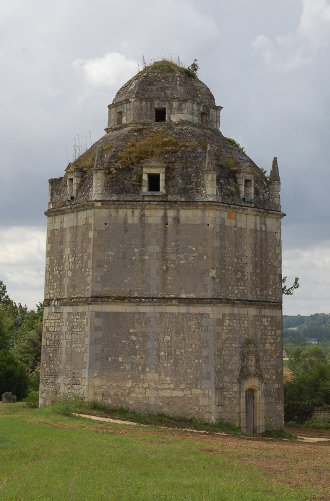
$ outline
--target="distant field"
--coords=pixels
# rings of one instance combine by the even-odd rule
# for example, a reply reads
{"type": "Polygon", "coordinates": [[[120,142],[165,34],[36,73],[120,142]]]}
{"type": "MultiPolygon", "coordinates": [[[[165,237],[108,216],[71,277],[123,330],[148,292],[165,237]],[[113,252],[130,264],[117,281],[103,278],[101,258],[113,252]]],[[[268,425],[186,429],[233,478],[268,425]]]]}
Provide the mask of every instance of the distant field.
{"type": "Polygon", "coordinates": [[[22,404],[0,404],[0,499],[9,500],[125,500],[261,500],[292,500],[329,499],[326,461],[329,456],[329,447],[323,444],[309,444],[278,440],[256,439],[209,434],[203,435],[176,429],[166,429],[148,426],[92,422],[86,419],[60,416],[49,409],[28,409],[22,404]]]}
{"type": "Polygon", "coordinates": [[[286,381],[292,379],[292,375],[291,372],[288,367],[288,358],[283,358],[283,375],[284,381],[286,381]]]}

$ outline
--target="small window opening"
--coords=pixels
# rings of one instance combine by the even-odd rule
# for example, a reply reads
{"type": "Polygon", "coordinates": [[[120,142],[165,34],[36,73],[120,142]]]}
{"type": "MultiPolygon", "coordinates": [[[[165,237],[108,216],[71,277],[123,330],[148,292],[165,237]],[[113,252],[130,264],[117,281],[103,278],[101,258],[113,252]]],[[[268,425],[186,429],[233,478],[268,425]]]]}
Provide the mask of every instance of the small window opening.
{"type": "Polygon", "coordinates": [[[250,179],[244,179],[244,199],[247,200],[252,200],[253,198],[253,189],[252,180],[250,179]]]}
{"type": "Polygon", "coordinates": [[[203,126],[207,126],[207,113],[205,112],[201,112],[201,125],[203,126]]]}
{"type": "Polygon", "coordinates": [[[123,116],[122,111],[118,111],[117,114],[117,125],[121,125],[122,123],[123,116]]]}
{"type": "Polygon", "coordinates": [[[165,122],[166,120],[166,108],[155,108],[155,122],[165,122]]]}
{"type": "Polygon", "coordinates": [[[148,191],[153,192],[160,192],[160,174],[148,174],[148,191]]]}

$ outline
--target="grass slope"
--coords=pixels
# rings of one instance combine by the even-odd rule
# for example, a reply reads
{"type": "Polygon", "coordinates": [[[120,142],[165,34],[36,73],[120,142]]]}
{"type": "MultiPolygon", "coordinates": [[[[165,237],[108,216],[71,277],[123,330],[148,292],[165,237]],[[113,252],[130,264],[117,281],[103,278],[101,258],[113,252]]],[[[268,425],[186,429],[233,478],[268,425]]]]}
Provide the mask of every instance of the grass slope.
{"type": "MultiPolygon", "coordinates": [[[[180,430],[166,430],[150,426],[130,426],[107,423],[96,423],[85,419],[58,415],[51,409],[28,409],[22,404],[0,404],[0,499],[57,500],[174,500],[295,500],[322,499],[323,490],[299,482],[299,488],[287,485],[276,478],[271,479],[266,470],[255,465],[249,460],[265,460],[263,451],[253,445],[259,442],[262,448],[272,442],[268,440],[255,441],[242,438],[214,436],[194,436],[180,430]]],[[[286,442],[285,447],[293,447],[292,443],[286,442]]],[[[310,456],[306,454],[307,463],[310,456]]]]}

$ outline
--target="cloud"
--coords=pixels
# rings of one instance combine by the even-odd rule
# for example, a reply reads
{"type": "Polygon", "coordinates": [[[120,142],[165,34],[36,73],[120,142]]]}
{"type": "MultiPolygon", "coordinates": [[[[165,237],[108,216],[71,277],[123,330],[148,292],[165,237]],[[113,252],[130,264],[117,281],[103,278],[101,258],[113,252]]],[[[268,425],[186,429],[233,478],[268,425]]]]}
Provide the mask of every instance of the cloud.
{"type": "Polygon", "coordinates": [[[302,249],[298,248],[285,251],[283,255],[283,276],[289,275],[287,282],[290,286],[295,276],[300,277],[300,287],[295,292],[293,296],[284,297],[284,314],[310,314],[318,312],[330,313],[330,290],[329,286],[330,280],[330,240],[326,240],[320,245],[316,245],[308,249],[302,249]]]}
{"type": "Polygon", "coordinates": [[[147,13],[147,27],[144,31],[145,46],[148,50],[148,54],[157,58],[168,57],[190,57],[191,61],[184,61],[190,65],[194,57],[198,57],[199,52],[204,48],[209,49],[210,44],[219,39],[220,32],[217,20],[213,13],[205,13],[203,8],[197,7],[193,4],[197,2],[181,0],[159,0],[152,1],[147,13]],[[154,39],[155,44],[149,42],[154,39]]]}
{"type": "Polygon", "coordinates": [[[294,70],[302,66],[312,64],[319,51],[330,44],[330,3],[326,0],[302,0],[302,10],[300,20],[296,30],[292,33],[284,36],[277,36],[274,41],[263,34],[258,35],[252,43],[254,50],[261,55],[265,63],[272,66],[277,69],[285,72],[294,70]]]}
{"type": "MultiPolygon", "coordinates": [[[[282,186],[282,208],[288,214],[283,223],[283,248],[288,250],[285,256],[299,248],[311,251],[315,244],[325,253],[323,243],[330,235],[330,224],[328,214],[328,139],[330,135],[329,108],[330,104],[329,77],[329,0],[266,2],[262,0],[227,2],[215,2],[211,0],[125,0],[121,2],[98,0],[97,7],[86,0],[60,0],[50,5],[42,0],[16,0],[2,3],[0,21],[0,65],[3,71],[0,83],[0,157],[0,212],[3,216],[1,225],[15,225],[15,230],[25,224],[35,230],[44,223],[43,211],[47,206],[47,179],[62,175],[68,162],[72,159],[73,145],[78,134],[83,143],[91,130],[93,141],[104,134],[107,117],[107,106],[120,86],[136,72],[136,63],[145,56],[147,63],[163,57],[179,58],[188,66],[196,56],[201,68],[199,77],[209,85],[219,104],[224,105],[221,128],[225,135],[237,137],[257,164],[269,169],[274,154],[279,157],[282,186]],[[249,43],[254,40],[254,52],[249,43]],[[276,78],[270,69],[278,71],[276,78]],[[109,19],[114,20],[109,30],[109,19]]],[[[5,236],[0,226],[1,249],[0,278],[7,282],[15,299],[31,305],[42,298],[44,264],[39,239],[27,237],[23,232],[5,236]]],[[[303,310],[327,310],[326,302],[321,295],[308,305],[311,289],[321,287],[315,284],[315,278],[303,278],[301,287],[285,304],[292,311],[301,304],[303,310]]],[[[292,274],[302,277],[301,266],[292,274]]],[[[324,269],[314,271],[323,277],[324,269]]]]}
{"type": "Polygon", "coordinates": [[[6,284],[10,297],[17,302],[21,302],[31,308],[35,306],[35,304],[43,299],[44,275],[45,262],[46,232],[43,228],[35,227],[16,227],[7,228],[0,228],[0,239],[1,243],[0,254],[0,279],[6,284]]]}
{"type": "Polygon", "coordinates": [[[252,44],[254,49],[262,54],[264,60],[267,64],[271,63],[273,56],[274,48],[273,50],[273,45],[270,39],[264,35],[262,34],[258,35],[252,44]]]}
{"type": "Polygon", "coordinates": [[[128,58],[124,55],[117,52],[110,52],[101,57],[93,59],[78,59],[73,62],[73,66],[82,72],[87,84],[93,87],[118,87],[135,74],[138,69],[138,65],[137,61],[128,58]]]}
{"type": "Polygon", "coordinates": [[[302,0],[303,8],[299,26],[297,32],[298,35],[302,38],[309,41],[311,45],[314,49],[318,49],[329,44],[330,38],[330,5],[327,0],[302,0]]]}

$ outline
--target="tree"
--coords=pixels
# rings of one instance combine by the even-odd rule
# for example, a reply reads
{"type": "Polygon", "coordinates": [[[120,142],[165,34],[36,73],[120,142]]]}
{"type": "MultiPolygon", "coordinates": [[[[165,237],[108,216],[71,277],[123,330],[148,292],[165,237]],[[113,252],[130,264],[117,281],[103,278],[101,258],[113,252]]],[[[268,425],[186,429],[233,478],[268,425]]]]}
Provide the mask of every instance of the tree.
{"type": "Polygon", "coordinates": [[[292,381],[285,381],[284,390],[285,416],[286,421],[291,420],[302,422],[309,418],[316,407],[322,406],[330,404],[330,369],[325,352],[319,346],[308,346],[304,347],[298,347],[294,349],[289,359],[289,367],[292,373],[292,381]]]}
{"type": "Polygon", "coordinates": [[[36,310],[30,310],[25,306],[16,303],[9,298],[5,284],[0,280],[0,392],[11,391],[19,399],[23,398],[26,394],[27,388],[37,390],[39,385],[39,372],[41,348],[42,327],[43,315],[43,308],[42,304],[37,305],[36,310]]]}
{"type": "Polygon", "coordinates": [[[11,319],[9,318],[3,305],[1,303],[0,306],[0,350],[4,350],[9,349],[10,334],[9,334],[12,323],[11,319]]]}
{"type": "Polygon", "coordinates": [[[8,295],[7,291],[6,286],[3,281],[0,280],[0,304],[6,307],[12,304],[12,302],[8,295]]]}
{"type": "Polygon", "coordinates": [[[299,288],[299,278],[297,277],[296,276],[293,283],[289,288],[286,284],[287,276],[283,277],[282,278],[282,294],[285,295],[291,295],[293,294],[295,289],[299,288]]]}
{"type": "Polygon", "coordinates": [[[23,398],[27,395],[28,385],[28,375],[26,366],[20,361],[10,352],[2,350],[0,352],[0,394],[8,391],[14,394],[18,400],[23,398]]]}
{"type": "Polygon", "coordinates": [[[309,373],[318,365],[327,364],[327,358],[326,354],[323,349],[318,346],[314,345],[310,345],[305,347],[298,347],[293,350],[289,360],[288,366],[293,376],[297,376],[309,373]]]}
{"type": "Polygon", "coordinates": [[[12,350],[15,355],[28,367],[29,371],[33,371],[39,367],[40,363],[41,349],[43,316],[43,306],[40,302],[36,308],[37,309],[28,311],[23,322],[17,330],[15,344],[12,350]]]}

